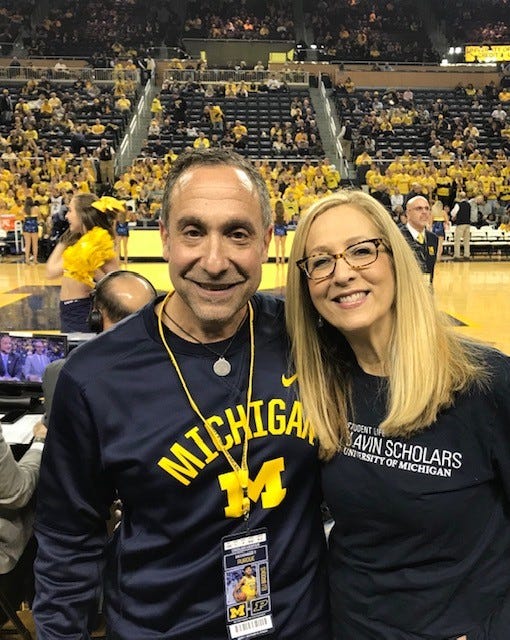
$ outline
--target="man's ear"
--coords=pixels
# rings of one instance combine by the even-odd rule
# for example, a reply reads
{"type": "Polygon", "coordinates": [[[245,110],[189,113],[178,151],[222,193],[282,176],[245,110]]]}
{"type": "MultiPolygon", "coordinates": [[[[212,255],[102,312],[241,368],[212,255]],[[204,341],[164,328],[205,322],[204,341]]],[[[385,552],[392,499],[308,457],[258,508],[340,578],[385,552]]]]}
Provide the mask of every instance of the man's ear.
{"type": "Polygon", "coordinates": [[[270,225],[265,232],[263,241],[264,245],[262,260],[262,262],[267,262],[268,258],[268,254],[270,242],[273,234],[273,225],[270,225]]]}
{"type": "Polygon", "coordinates": [[[162,244],[162,254],[165,261],[168,262],[169,260],[168,241],[169,243],[169,233],[167,228],[161,219],[158,222],[159,226],[160,236],[162,244]]]}

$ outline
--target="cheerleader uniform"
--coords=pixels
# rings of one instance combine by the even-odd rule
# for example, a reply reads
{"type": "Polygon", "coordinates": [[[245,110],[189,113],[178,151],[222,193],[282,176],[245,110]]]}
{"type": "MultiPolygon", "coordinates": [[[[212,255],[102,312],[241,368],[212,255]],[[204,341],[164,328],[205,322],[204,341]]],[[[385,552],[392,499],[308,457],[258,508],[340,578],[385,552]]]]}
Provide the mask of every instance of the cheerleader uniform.
{"type": "MultiPolygon", "coordinates": [[[[73,245],[66,248],[63,253],[63,267],[65,276],[87,285],[93,290],[95,282],[93,278],[95,271],[110,260],[116,257],[113,238],[104,228],[95,227],[86,233],[73,245]]],[[[60,301],[60,309],[61,331],[66,332],[89,332],[88,319],[92,304],[91,297],[60,301]]]]}
{"type": "Polygon", "coordinates": [[[38,233],[38,221],[36,216],[27,216],[24,218],[23,225],[23,232],[26,233],[38,233]]]}

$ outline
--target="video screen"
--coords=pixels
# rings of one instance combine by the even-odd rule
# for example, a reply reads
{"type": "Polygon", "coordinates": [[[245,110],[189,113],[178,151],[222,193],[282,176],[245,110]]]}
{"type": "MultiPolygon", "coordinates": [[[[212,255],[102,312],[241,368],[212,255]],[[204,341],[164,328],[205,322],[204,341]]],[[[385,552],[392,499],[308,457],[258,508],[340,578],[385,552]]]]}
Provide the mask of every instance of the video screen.
{"type": "Polygon", "coordinates": [[[42,380],[42,376],[47,366],[52,362],[66,357],[68,348],[66,335],[35,334],[30,338],[3,332],[0,336],[0,381],[15,384],[28,384],[33,383],[39,387],[42,380]]]}

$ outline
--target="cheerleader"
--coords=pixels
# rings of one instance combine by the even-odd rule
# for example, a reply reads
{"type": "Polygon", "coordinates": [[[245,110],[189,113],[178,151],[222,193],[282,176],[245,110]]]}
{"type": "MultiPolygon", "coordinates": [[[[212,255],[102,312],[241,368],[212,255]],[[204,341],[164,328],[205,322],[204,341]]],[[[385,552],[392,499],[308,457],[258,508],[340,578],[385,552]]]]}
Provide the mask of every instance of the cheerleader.
{"type": "Polygon", "coordinates": [[[273,230],[276,255],[276,264],[285,264],[285,251],[287,232],[287,228],[284,215],[285,211],[284,205],[282,200],[277,200],[275,204],[275,213],[273,230]]]}
{"type": "Polygon", "coordinates": [[[23,221],[23,230],[25,259],[25,263],[28,264],[33,260],[33,264],[37,264],[38,258],[38,251],[39,229],[38,225],[39,207],[34,205],[32,198],[28,197],[26,200],[24,206],[25,215],[23,221]]]}
{"type": "Polygon", "coordinates": [[[60,297],[60,312],[61,330],[65,332],[89,332],[87,320],[91,309],[91,293],[96,282],[107,273],[119,269],[114,243],[114,225],[117,213],[123,210],[123,203],[107,195],[99,199],[93,194],[79,193],[73,196],[66,216],[69,226],[50,256],[46,265],[47,278],[62,278],[60,297]]]}
{"type": "Polygon", "coordinates": [[[432,232],[436,234],[439,238],[437,252],[437,262],[440,262],[443,251],[443,245],[445,238],[446,232],[449,228],[450,224],[448,214],[450,209],[448,205],[444,205],[438,198],[431,207],[432,221],[432,232]]]}
{"type": "Polygon", "coordinates": [[[129,223],[132,219],[131,213],[124,208],[117,215],[115,230],[115,244],[117,255],[120,262],[121,258],[126,265],[128,260],[129,223]]]}

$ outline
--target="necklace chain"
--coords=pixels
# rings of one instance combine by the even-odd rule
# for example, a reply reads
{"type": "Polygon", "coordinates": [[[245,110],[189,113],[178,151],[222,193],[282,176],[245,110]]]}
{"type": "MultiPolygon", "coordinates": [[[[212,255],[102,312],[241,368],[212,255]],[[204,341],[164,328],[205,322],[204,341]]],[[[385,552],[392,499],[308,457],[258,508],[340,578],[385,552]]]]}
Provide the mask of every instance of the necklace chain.
{"type": "Polygon", "coordinates": [[[191,407],[202,421],[212,441],[218,450],[221,451],[236,475],[242,491],[242,497],[238,516],[244,516],[244,520],[248,520],[250,512],[250,499],[248,495],[248,486],[249,474],[247,458],[248,448],[248,434],[253,387],[255,349],[254,334],[254,313],[252,305],[248,300],[248,308],[250,327],[250,358],[248,384],[246,398],[246,425],[242,452],[241,465],[238,464],[229,451],[223,444],[219,435],[210,422],[203,414],[191,394],[181,370],[164,334],[162,318],[166,304],[173,292],[169,292],[164,299],[157,315],[159,335],[173,365],[191,407]]]}
{"type": "Polygon", "coordinates": [[[231,371],[231,364],[225,357],[245,320],[247,312],[244,313],[234,333],[223,352],[224,353],[219,353],[208,345],[197,338],[185,329],[174,319],[168,314],[165,307],[163,307],[163,313],[176,327],[186,335],[204,347],[209,351],[214,354],[217,358],[213,365],[213,370],[215,374],[221,377],[228,375],[231,371]]]}

